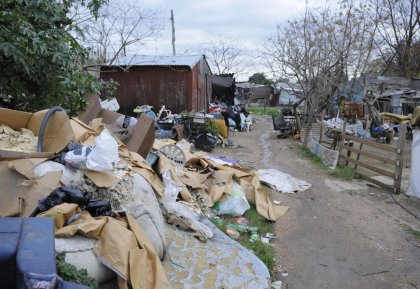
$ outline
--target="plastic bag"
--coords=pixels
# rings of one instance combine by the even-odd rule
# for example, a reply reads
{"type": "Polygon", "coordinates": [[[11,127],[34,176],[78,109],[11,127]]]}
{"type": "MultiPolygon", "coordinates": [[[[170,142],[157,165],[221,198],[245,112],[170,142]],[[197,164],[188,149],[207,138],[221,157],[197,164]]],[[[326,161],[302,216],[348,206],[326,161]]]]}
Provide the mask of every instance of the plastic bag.
{"type": "Polygon", "coordinates": [[[95,138],[95,146],[87,157],[86,165],[89,170],[96,171],[100,172],[113,170],[113,166],[119,161],[118,150],[118,145],[114,138],[110,134],[106,129],[100,135],[95,138]]]}
{"type": "Polygon", "coordinates": [[[76,169],[87,169],[87,164],[86,166],[88,155],[92,152],[93,148],[92,146],[88,146],[86,147],[81,147],[71,151],[65,154],[64,158],[64,162],[69,166],[76,169]]]}
{"type": "Polygon", "coordinates": [[[52,289],[56,288],[58,278],[56,274],[51,274],[47,275],[32,273],[25,273],[24,276],[25,283],[26,287],[24,288],[33,289],[52,289]]]}
{"type": "Polygon", "coordinates": [[[231,194],[225,194],[224,197],[220,200],[220,204],[218,208],[215,212],[217,215],[221,215],[226,214],[234,216],[242,216],[250,207],[245,195],[243,188],[235,181],[233,181],[233,188],[231,194]]]}
{"type": "Polygon", "coordinates": [[[195,140],[195,146],[196,148],[210,153],[217,144],[217,138],[210,134],[201,134],[195,140]]]}
{"type": "Polygon", "coordinates": [[[137,119],[133,117],[123,115],[119,117],[112,123],[105,126],[121,140],[124,140],[130,137],[132,134],[134,128],[137,123],[137,119]]]}
{"type": "Polygon", "coordinates": [[[69,203],[74,203],[80,206],[84,205],[87,201],[86,196],[80,191],[76,189],[69,187],[62,187],[56,189],[46,197],[38,201],[38,207],[39,211],[44,212],[57,205],[64,203],[64,202],[69,203]]]}
{"type": "Polygon", "coordinates": [[[68,167],[56,162],[52,161],[46,161],[42,163],[35,167],[34,172],[34,177],[37,179],[42,177],[47,173],[53,171],[62,171],[63,173],[60,179],[61,183],[65,185],[65,186],[69,186],[79,184],[82,178],[83,178],[83,174],[78,170],[74,170],[68,167]]]}

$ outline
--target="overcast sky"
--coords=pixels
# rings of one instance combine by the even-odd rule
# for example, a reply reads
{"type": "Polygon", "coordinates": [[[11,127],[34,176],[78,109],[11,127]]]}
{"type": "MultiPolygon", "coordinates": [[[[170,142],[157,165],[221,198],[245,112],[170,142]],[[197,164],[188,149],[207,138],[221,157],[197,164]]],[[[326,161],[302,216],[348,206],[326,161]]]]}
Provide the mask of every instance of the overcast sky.
{"type": "MultiPolygon", "coordinates": [[[[172,54],[171,38],[170,9],[174,11],[176,38],[176,49],[178,54],[188,51],[204,42],[213,36],[222,34],[222,35],[233,38],[241,48],[248,52],[254,52],[262,45],[264,38],[274,31],[277,24],[297,16],[303,13],[305,8],[305,0],[212,0],[208,1],[198,0],[143,0],[148,6],[158,8],[162,11],[163,16],[168,18],[163,20],[167,23],[166,28],[161,37],[154,41],[149,41],[146,47],[142,48],[142,54],[155,54],[159,55],[164,54],[168,55],[172,54]]],[[[255,72],[264,72],[262,67],[256,64],[255,67],[258,71],[254,71],[251,67],[248,75],[241,78],[246,78],[251,74],[255,72]]],[[[323,3],[319,0],[310,0],[309,7],[323,3]]]]}

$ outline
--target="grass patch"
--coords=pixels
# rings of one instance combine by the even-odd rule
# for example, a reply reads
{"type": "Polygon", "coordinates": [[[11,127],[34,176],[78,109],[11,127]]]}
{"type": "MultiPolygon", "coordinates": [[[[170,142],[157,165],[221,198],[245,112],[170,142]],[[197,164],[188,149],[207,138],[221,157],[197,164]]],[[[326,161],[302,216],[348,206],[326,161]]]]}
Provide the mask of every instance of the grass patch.
{"type": "Polygon", "coordinates": [[[349,167],[345,166],[338,166],[334,169],[329,169],[329,170],[331,174],[343,179],[348,180],[352,180],[356,178],[357,178],[357,174],[355,170],[349,167]]]}
{"type": "Polygon", "coordinates": [[[307,158],[314,164],[318,166],[323,169],[327,170],[330,174],[342,179],[348,180],[352,180],[358,177],[357,172],[352,168],[345,166],[339,166],[339,165],[334,169],[329,168],[329,167],[322,162],[321,158],[315,155],[311,152],[309,148],[305,147],[302,145],[298,145],[299,150],[301,155],[307,158]]]}
{"type": "Polygon", "coordinates": [[[65,253],[60,253],[56,255],[56,263],[57,273],[63,280],[85,285],[93,289],[98,289],[99,285],[97,281],[93,278],[89,277],[86,269],[82,269],[78,270],[74,265],[70,264],[65,261],[65,253]]]}
{"type": "Polygon", "coordinates": [[[420,239],[420,231],[414,230],[416,229],[409,228],[408,232],[409,230],[409,232],[414,238],[419,239],[420,239]]]}
{"type": "MultiPolygon", "coordinates": [[[[264,243],[260,240],[250,240],[250,234],[245,233],[241,233],[241,236],[235,241],[239,241],[238,242],[249,250],[263,262],[271,273],[276,263],[274,248],[269,244],[264,243]]],[[[249,226],[258,227],[258,235],[260,236],[266,233],[274,233],[274,223],[267,220],[263,217],[256,211],[255,207],[251,207],[250,209],[246,211],[244,215],[249,221],[249,226]]],[[[226,215],[219,218],[212,218],[210,219],[221,231],[226,232],[227,224],[235,224],[234,217],[228,216],[226,215]]]]}
{"type": "Polygon", "coordinates": [[[248,107],[248,112],[255,115],[274,115],[278,114],[279,110],[279,108],[277,107],[248,107]]]}

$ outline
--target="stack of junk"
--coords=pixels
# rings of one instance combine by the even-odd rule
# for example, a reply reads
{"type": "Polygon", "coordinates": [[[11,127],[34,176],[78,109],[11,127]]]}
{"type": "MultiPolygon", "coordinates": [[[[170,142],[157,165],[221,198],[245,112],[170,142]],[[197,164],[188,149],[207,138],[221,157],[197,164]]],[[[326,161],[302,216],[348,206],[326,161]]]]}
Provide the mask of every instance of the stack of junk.
{"type": "MultiPolygon", "coordinates": [[[[184,288],[270,288],[270,275],[263,263],[243,247],[216,228],[207,218],[216,214],[242,215],[253,204],[260,215],[274,222],[287,211],[287,207],[273,205],[254,171],[210,156],[201,151],[191,152],[191,144],[185,140],[155,139],[155,120],[144,113],[131,124],[124,115],[89,103],[86,109],[76,118],[69,118],[64,110],[58,107],[31,113],[0,108],[0,174],[1,178],[0,197],[0,277],[7,288],[88,288],[83,285],[62,281],[56,272],[55,253],[65,253],[65,261],[79,269],[86,268],[89,275],[101,283],[114,282],[116,288],[177,288],[182,284],[184,288]]],[[[89,99],[99,103],[99,97],[89,96],[89,99]]]]}

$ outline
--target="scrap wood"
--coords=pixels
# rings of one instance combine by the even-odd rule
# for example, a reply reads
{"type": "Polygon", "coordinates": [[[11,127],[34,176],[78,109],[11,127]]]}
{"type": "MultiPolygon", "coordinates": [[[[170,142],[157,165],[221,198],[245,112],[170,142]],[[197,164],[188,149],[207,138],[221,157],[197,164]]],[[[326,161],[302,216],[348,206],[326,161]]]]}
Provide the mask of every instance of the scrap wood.
{"type": "Polygon", "coordinates": [[[41,214],[40,217],[53,216],[56,220],[56,237],[69,237],[77,233],[80,233],[88,237],[98,239],[94,251],[99,261],[116,273],[123,280],[119,280],[120,288],[128,288],[129,283],[133,289],[155,288],[160,289],[168,288],[168,282],[166,274],[158,256],[144,231],[139,226],[135,220],[131,215],[127,214],[126,219],[117,219],[110,217],[99,217],[93,218],[85,211],[80,213],[77,219],[67,226],[63,226],[66,221],[76,213],[80,211],[76,204],[68,204],[64,203],[53,208],[41,214]]]}

